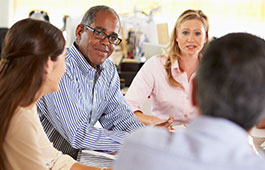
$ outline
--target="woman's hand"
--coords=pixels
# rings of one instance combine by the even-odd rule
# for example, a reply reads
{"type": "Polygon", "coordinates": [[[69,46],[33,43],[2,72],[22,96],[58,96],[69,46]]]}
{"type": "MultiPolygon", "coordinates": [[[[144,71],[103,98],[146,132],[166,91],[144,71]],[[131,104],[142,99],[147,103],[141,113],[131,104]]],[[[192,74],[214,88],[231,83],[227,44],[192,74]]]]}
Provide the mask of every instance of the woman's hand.
{"type": "Polygon", "coordinates": [[[261,123],[260,121],[256,126],[256,128],[260,129],[264,129],[265,127],[265,117],[262,121],[261,119],[261,123]]]}
{"type": "Polygon", "coordinates": [[[168,120],[165,121],[161,123],[155,125],[158,127],[164,127],[169,129],[167,130],[174,130],[171,125],[172,125],[172,124],[174,120],[174,116],[172,115],[171,115],[168,120]]]}

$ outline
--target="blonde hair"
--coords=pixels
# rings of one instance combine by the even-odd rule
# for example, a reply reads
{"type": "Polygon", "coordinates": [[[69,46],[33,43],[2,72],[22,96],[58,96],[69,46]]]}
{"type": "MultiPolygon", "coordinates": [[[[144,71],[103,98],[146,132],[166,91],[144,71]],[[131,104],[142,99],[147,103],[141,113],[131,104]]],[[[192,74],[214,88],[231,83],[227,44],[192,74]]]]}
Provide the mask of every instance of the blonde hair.
{"type": "Polygon", "coordinates": [[[166,62],[164,66],[165,69],[167,74],[167,78],[169,83],[172,87],[178,87],[183,88],[183,86],[173,78],[171,71],[171,68],[173,64],[180,56],[180,49],[178,44],[176,40],[178,26],[179,27],[184,21],[196,19],[202,22],[204,26],[206,33],[206,37],[208,37],[209,26],[208,17],[200,10],[193,10],[189,9],[189,10],[184,11],[178,18],[171,35],[170,41],[168,45],[165,49],[166,55],[167,53],[167,58],[166,62]]]}

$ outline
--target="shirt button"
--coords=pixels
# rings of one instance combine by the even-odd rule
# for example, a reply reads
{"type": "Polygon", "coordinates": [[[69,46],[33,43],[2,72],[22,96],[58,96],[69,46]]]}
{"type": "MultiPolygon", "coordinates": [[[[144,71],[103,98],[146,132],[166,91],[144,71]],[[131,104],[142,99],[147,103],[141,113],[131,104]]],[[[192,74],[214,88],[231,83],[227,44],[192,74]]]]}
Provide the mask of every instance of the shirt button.
{"type": "Polygon", "coordinates": [[[184,118],[188,118],[188,115],[186,114],[184,114],[184,118]]]}
{"type": "Polygon", "coordinates": [[[94,82],[92,81],[94,80],[89,80],[90,83],[94,82]]]}

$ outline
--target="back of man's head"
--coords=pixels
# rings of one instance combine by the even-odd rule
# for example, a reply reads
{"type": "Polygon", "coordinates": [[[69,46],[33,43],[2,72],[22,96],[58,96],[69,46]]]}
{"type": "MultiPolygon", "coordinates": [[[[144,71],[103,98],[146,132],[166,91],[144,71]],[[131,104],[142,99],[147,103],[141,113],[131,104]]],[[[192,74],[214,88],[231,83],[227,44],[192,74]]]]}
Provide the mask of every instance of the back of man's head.
{"type": "Polygon", "coordinates": [[[232,121],[247,130],[251,129],[254,125],[264,117],[265,105],[265,42],[263,39],[247,33],[232,33],[212,41],[207,48],[199,65],[196,81],[196,89],[197,102],[202,114],[214,117],[224,118],[232,121]]]}

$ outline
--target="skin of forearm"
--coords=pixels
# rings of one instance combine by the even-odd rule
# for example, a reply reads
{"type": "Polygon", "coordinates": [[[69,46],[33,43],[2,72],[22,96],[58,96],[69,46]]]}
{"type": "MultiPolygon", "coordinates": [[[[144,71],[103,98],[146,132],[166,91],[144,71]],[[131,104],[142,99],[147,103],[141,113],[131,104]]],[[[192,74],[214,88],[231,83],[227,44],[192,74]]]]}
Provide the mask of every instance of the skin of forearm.
{"type": "Polygon", "coordinates": [[[139,120],[141,122],[146,125],[155,125],[160,123],[163,122],[162,120],[154,116],[144,114],[140,111],[135,111],[134,113],[139,120]]]}
{"type": "MultiPolygon", "coordinates": [[[[84,165],[79,163],[77,163],[73,164],[73,166],[71,168],[71,170],[101,170],[101,168],[96,167],[92,167],[84,165]]],[[[103,170],[113,170],[110,168],[106,168],[103,170]]]]}

